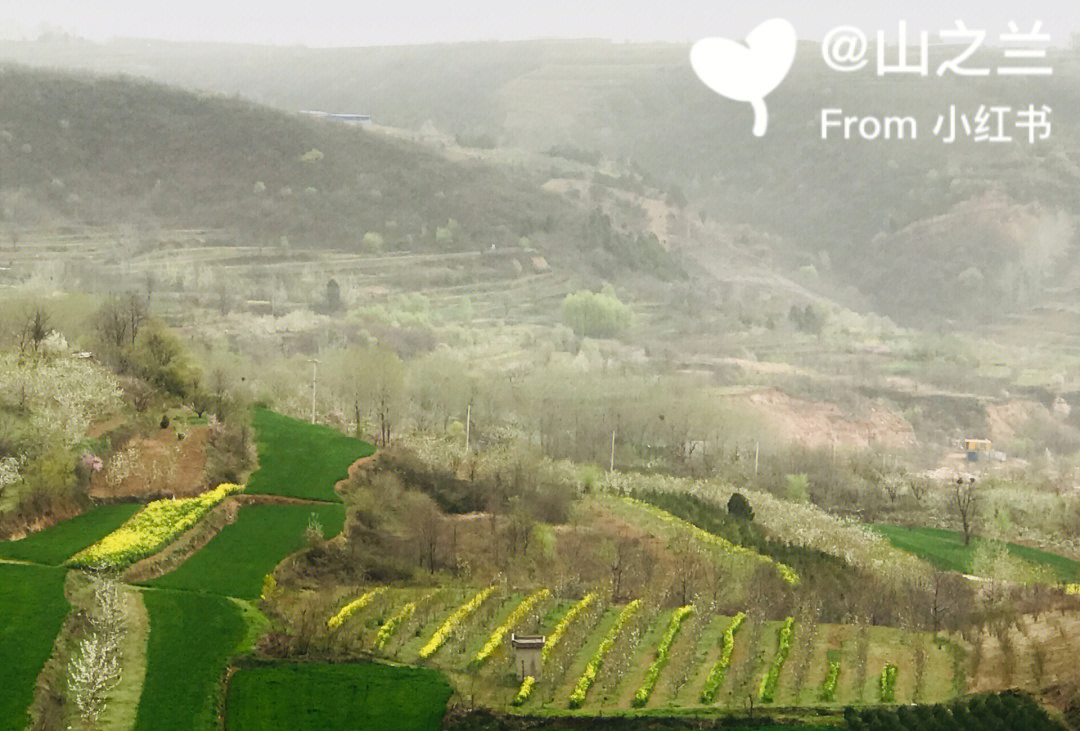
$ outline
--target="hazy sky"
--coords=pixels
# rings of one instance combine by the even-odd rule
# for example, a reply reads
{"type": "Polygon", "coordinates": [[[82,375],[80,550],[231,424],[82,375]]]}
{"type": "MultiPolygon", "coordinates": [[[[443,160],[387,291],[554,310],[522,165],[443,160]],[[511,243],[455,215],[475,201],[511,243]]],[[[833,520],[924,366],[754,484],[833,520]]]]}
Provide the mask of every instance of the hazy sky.
{"type": "Polygon", "coordinates": [[[1072,34],[1080,31],[1080,0],[986,0],[882,2],[875,0],[667,0],[660,2],[597,0],[391,0],[384,2],[353,0],[1,0],[0,5],[0,37],[35,38],[43,24],[96,40],[123,37],[333,46],[401,44],[479,40],[514,40],[540,38],[603,38],[638,41],[691,41],[707,35],[742,36],[761,20],[780,16],[794,23],[802,39],[820,39],[826,31],[839,25],[855,25],[869,34],[879,29],[895,30],[898,20],[907,20],[912,28],[935,32],[963,20],[969,28],[986,29],[992,41],[1015,19],[1026,31],[1034,20],[1042,20],[1055,45],[1066,46],[1072,34]]]}

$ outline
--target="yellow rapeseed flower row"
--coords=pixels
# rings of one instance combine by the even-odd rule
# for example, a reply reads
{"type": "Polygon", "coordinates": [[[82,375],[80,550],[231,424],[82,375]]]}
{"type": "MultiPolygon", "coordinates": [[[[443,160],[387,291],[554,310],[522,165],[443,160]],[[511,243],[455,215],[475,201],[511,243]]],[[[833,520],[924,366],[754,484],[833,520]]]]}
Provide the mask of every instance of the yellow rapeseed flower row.
{"type": "Polygon", "coordinates": [[[386,587],[378,587],[367,592],[358,598],[347,604],[327,621],[327,626],[330,630],[334,630],[341,626],[350,616],[367,606],[372,600],[385,591],[386,587]]]}
{"type": "Polygon", "coordinates": [[[439,628],[419,652],[420,658],[428,658],[433,654],[444,644],[451,634],[461,622],[480,607],[483,602],[495,592],[497,587],[491,586],[479,592],[471,599],[456,610],[439,628]]]}
{"type": "Polygon", "coordinates": [[[400,625],[411,617],[416,610],[417,602],[409,602],[402,607],[397,613],[384,623],[377,633],[374,643],[374,649],[381,651],[396,632],[400,625]]]}
{"type": "Polygon", "coordinates": [[[771,564],[784,581],[792,586],[798,585],[800,579],[796,571],[789,566],[773,559],[747,547],[735,544],[721,537],[708,532],[691,523],[648,503],[629,497],[623,499],[641,509],[649,511],[660,520],[687,531],[706,544],[711,545],[724,552],[742,556],[771,564]]]}
{"type": "Polygon", "coordinates": [[[104,565],[119,568],[123,568],[160,551],[183,533],[191,528],[210,510],[228,496],[243,490],[243,486],[227,483],[196,497],[180,499],[167,499],[151,502],[116,530],[69,559],[67,564],[79,567],[104,565]]]}
{"type": "Polygon", "coordinates": [[[542,659],[546,661],[569,627],[585,610],[595,602],[598,597],[597,593],[589,593],[574,605],[570,609],[559,622],[546,642],[542,650],[542,659]]]}
{"type": "Polygon", "coordinates": [[[580,708],[583,704],[587,694],[594,682],[605,658],[614,645],[622,630],[636,614],[642,606],[642,599],[637,599],[625,606],[616,619],[615,624],[610,628],[586,666],[569,698],[569,708],[574,709],[580,708]]]}

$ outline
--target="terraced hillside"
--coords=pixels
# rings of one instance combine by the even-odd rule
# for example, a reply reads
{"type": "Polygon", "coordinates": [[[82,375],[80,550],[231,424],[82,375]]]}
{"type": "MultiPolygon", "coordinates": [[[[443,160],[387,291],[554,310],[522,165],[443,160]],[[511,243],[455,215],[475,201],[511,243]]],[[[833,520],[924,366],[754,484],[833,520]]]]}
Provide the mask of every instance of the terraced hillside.
{"type": "MultiPolygon", "coordinates": [[[[614,602],[606,592],[553,592],[542,580],[528,587],[499,579],[484,586],[445,575],[438,583],[369,581],[338,587],[328,601],[302,610],[314,646],[334,649],[336,662],[289,662],[255,647],[289,638],[279,615],[300,593],[277,605],[265,602],[279,590],[271,575],[294,551],[339,543],[346,515],[333,487],[371,447],[330,430],[263,410],[256,414],[261,467],[244,492],[225,489],[217,506],[231,506],[232,523],[217,524],[213,507],[192,531],[211,531],[210,539],[176,543],[191,546],[163,562],[152,556],[128,570],[156,574],[135,587],[121,585],[133,603],[134,641],[120,658],[123,671],[110,717],[119,727],[142,729],[215,729],[255,729],[273,727],[342,729],[399,718],[398,728],[437,729],[452,695],[482,707],[557,723],[562,716],[653,715],[694,718],[744,714],[751,703],[775,719],[838,718],[843,708],[945,703],[964,696],[970,687],[996,691],[1012,681],[993,676],[986,659],[1006,650],[983,637],[978,659],[963,640],[945,633],[909,631],[866,623],[821,622],[802,606],[789,617],[737,612],[700,597],[684,604],[642,596],[614,602]],[[521,680],[511,634],[544,635],[541,665],[521,680]]],[[[94,616],[94,576],[66,572],[65,564],[111,534],[124,535],[140,524],[138,506],[103,506],[21,541],[0,544],[4,620],[0,644],[18,648],[19,663],[8,664],[0,698],[8,728],[23,728],[27,713],[45,713],[44,689],[59,681],[74,641],[77,616],[94,616]]],[[[747,569],[793,588],[811,579],[780,559],[799,561],[798,552],[770,554],[767,542],[755,548],[730,542],[702,500],[678,493],[638,493],[648,501],[611,494],[594,497],[582,517],[604,515],[672,544],[687,540],[725,563],[732,580],[747,569]]],[[[1058,667],[1060,651],[1042,649],[1048,667],[1058,667]]],[[[1028,630],[1032,644],[1047,629],[1033,624],[1028,630]]],[[[765,523],[773,521],[768,503],[759,502],[765,523]]]]}
{"type": "MultiPolygon", "coordinates": [[[[163,566],[176,569],[146,584],[147,588],[131,594],[136,604],[129,612],[130,632],[143,637],[144,647],[137,644],[121,657],[122,677],[145,669],[145,677],[136,688],[130,718],[110,717],[115,722],[135,729],[217,729],[219,686],[228,661],[238,653],[249,652],[254,638],[266,621],[248,600],[257,600],[267,573],[285,557],[304,544],[306,534],[317,526],[322,540],[338,533],[345,518],[340,503],[295,497],[297,504],[256,504],[275,498],[256,493],[239,510],[239,519],[177,565],[175,557],[163,566]]],[[[66,647],[71,630],[61,628],[71,608],[66,597],[81,591],[74,572],[66,568],[73,557],[90,549],[107,556],[95,546],[114,546],[111,535],[133,535],[133,530],[163,531],[165,525],[139,522],[143,505],[131,503],[101,506],[18,541],[0,543],[0,612],[3,616],[0,644],[5,657],[20,659],[6,664],[0,691],[0,728],[24,729],[40,673],[51,683],[62,681],[66,651],[53,648],[66,647]],[[51,654],[60,665],[46,664],[51,654]]],[[[332,497],[334,485],[357,459],[372,452],[371,446],[336,432],[268,412],[260,412],[255,421],[263,446],[270,445],[265,459],[273,464],[272,450],[288,443],[287,454],[304,454],[309,459],[291,467],[287,461],[278,463],[283,472],[278,480],[263,478],[257,485],[287,490],[298,474],[307,478],[294,492],[332,497]]],[[[126,681],[116,687],[115,694],[130,692],[126,681]]],[[[182,514],[162,512],[164,521],[182,514]]],[[[128,563],[121,552],[116,554],[122,566],[128,563]]],[[[165,529],[170,541],[179,536],[165,529]]]]}

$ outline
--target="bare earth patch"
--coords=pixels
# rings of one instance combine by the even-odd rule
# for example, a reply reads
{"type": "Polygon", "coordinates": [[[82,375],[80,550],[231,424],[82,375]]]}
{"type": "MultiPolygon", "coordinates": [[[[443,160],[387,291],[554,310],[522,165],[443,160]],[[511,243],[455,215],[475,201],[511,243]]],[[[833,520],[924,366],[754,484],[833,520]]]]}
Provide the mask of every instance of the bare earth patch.
{"type": "Polygon", "coordinates": [[[765,417],[786,440],[809,447],[822,448],[837,446],[862,448],[877,446],[896,448],[910,446],[917,440],[911,424],[899,414],[880,406],[871,406],[865,414],[858,417],[846,414],[837,405],[826,402],[816,402],[795,398],[775,389],[766,389],[728,397],[741,402],[765,417]]]}

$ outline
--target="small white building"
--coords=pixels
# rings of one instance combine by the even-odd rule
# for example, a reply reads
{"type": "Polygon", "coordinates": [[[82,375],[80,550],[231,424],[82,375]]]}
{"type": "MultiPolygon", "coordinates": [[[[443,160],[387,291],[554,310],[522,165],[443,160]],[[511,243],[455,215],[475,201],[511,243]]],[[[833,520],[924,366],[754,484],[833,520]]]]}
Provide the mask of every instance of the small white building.
{"type": "Polygon", "coordinates": [[[545,644],[545,637],[534,635],[519,635],[514,632],[511,636],[511,644],[515,652],[515,661],[519,682],[527,676],[538,677],[542,669],[543,658],[542,651],[545,644]]]}

